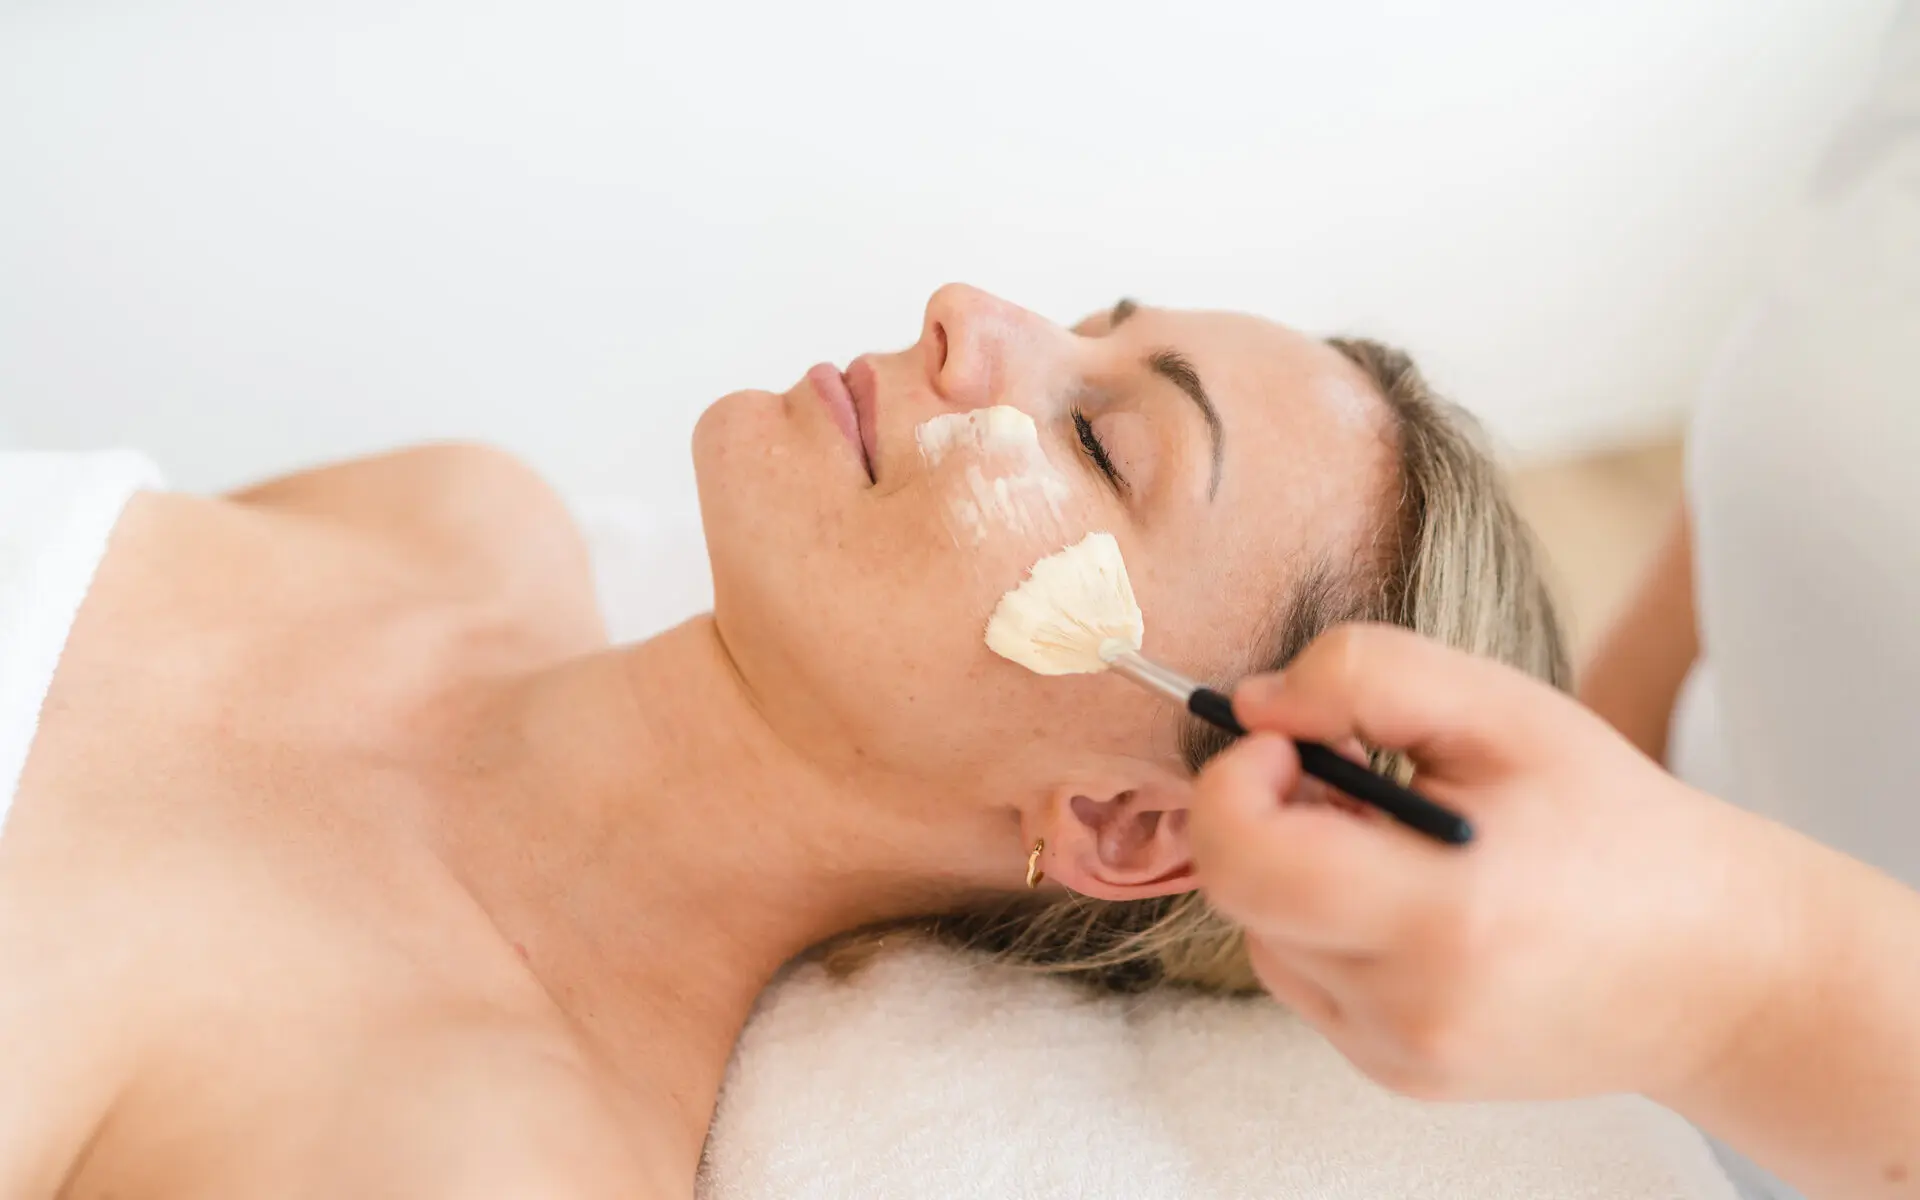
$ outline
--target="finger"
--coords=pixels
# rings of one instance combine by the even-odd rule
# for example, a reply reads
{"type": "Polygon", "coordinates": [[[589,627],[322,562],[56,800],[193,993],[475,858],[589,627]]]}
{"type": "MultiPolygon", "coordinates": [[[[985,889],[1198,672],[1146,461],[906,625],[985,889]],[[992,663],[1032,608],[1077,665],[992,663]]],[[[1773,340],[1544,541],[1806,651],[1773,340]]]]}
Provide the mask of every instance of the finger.
{"type": "Polygon", "coordinates": [[[1215,907],[1255,935],[1313,948],[1363,951],[1385,943],[1434,884],[1435,861],[1446,853],[1395,824],[1356,819],[1334,807],[1285,803],[1300,783],[1298,760],[1289,740],[1256,733],[1216,757],[1199,775],[1189,819],[1189,836],[1200,886],[1215,907]]]}
{"type": "Polygon", "coordinates": [[[1535,748],[1544,721],[1571,702],[1548,686],[1503,665],[1454,650],[1390,625],[1350,625],[1337,628],[1315,641],[1281,673],[1244,680],[1234,696],[1235,713],[1247,728],[1271,730],[1296,738],[1335,743],[1352,737],[1380,747],[1410,752],[1424,772],[1453,776],[1460,768],[1506,768],[1535,748]]]}
{"type": "Polygon", "coordinates": [[[1473,1055],[1446,1051],[1445,1014],[1449,1004],[1443,987],[1430,977],[1410,970],[1402,957],[1362,958],[1324,956],[1314,964],[1312,979],[1332,997],[1339,997],[1340,1023],[1326,1032],[1336,1048],[1368,1076],[1389,1089],[1407,1095],[1434,1100],[1450,1098],[1449,1080],[1457,1080],[1473,1055]]]}
{"type": "Polygon", "coordinates": [[[1283,1005],[1329,1036],[1342,1027],[1344,1020],[1341,1008],[1332,991],[1314,977],[1311,959],[1299,954],[1287,954],[1249,937],[1247,944],[1248,958],[1256,977],[1267,992],[1283,1005]]]}
{"type": "MultiPolygon", "coordinates": [[[[1308,795],[1319,801],[1337,808],[1347,815],[1363,821],[1385,821],[1391,819],[1378,809],[1356,800],[1332,785],[1318,779],[1303,780],[1297,795],[1308,795]]],[[[1329,748],[1356,764],[1369,765],[1369,755],[1363,744],[1356,738],[1349,737],[1329,748]]]]}

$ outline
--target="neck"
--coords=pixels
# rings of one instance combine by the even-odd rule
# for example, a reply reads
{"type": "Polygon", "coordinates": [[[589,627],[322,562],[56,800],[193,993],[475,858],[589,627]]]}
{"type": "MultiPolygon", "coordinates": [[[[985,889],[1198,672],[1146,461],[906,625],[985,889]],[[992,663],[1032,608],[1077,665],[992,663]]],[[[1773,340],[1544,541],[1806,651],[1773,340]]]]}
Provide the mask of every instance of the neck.
{"type": "Polygon", "coordinates": [[[582,659],[519,683],[484,723],[478,762],[500,788],[501,805],[461,830],[454,865],[551,994],[626,1074],[661,1075],[663,1045],[687,1053],[672,1090],[703,1135],[727,1056],[755,998],[784,963],[813,944],[861,925],[950,907],[981,891],[978,881],[1004,877],[1011,816],[917,803],[905,781],[820,767],[833,757],[787,744],[764,718],[708,616],[638,645],[582,659]]]}

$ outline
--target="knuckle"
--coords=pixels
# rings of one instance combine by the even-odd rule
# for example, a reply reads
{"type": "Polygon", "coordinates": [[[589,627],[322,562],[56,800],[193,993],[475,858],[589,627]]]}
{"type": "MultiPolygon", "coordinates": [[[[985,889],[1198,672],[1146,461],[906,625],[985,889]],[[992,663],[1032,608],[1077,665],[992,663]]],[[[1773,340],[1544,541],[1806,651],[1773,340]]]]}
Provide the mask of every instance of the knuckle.
{"type": "Polygon", "coordinates": [[[1339,627],[1331,633],[1334,677],[1344,691],[1351,692],[1361,687],[1374,673],[1386,641],[1394,631],[1387,627],[1371,624],[1348,624],[1339,627]]]}
{"type": "Polygon", "coordinates": [[[1383,1085],[1412,1100],[1430,1103],[1443,1103],[1461,1098],[1461,1092],[1449,1079],[1424,1072],[1416,1068],[1402,1066],[1397,1068],[1395,1082],[1383,1085]]]}
{"type": "Polygon", "coordinates": [[[1446,999],[1433,999],[1428,1002],[1402,1011],[1395,1020],[1395,1038],[1401,1049],[1401,1058],[1412,1073],[1439,1085],[1458,1076],[1471,1060],[1471,1034],[1458,1004],[1446,999]]]}
{"type": "Polygon", "coordinates": [[[1299,988],[1294,973],[1286,969],[1274,955],[1257,939],[1249,938],[1249,961],[1256,978],[1269,993],[1297,1004],[1299,988]]]}
{"type": "Polygon", "coordinates": [[[1366,1076],[1390,1092],[1416,1100],[1430,1102],[1441,1102],[1456,1099],[1459,1090],[1449,1079],[1436,1075],[1422,1063],[1408,1058],[1400,1048],[1390,1043],[1375,1042],[1365,1048],[1364,1054],[1348,1054],[1350,1058],[1366,1076]]]}
{"type": "Polygon", "coordinates": [[[1360,1063],[1364,1074],[1387,1091],[1418,1099],[1424,1098],[1417,1094],[1424,1079],[1409,1065],[1399,1060],[1373,1058],[1360,1063]]]}

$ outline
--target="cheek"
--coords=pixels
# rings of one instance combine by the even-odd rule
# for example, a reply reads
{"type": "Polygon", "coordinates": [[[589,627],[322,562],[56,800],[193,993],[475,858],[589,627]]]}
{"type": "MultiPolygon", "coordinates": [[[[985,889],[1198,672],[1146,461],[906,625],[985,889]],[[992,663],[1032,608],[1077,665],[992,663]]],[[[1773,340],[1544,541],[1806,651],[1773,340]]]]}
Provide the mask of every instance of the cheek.
{"type": "Polygon", "coordinates": [[[1092,529],[1117,529],[1092,499],[1061,484],[1049,494],[1014,485],[970,464],[944,464],[884,500],[863,526],[872,537],[860,550],[860,583],[851,603],[873,634],[884,636],[929,677],[961,671],[965,685],[991,687],[1035,678],[1027,671],[994,655],[984,643],[987,620],[1004,595],[1017,588],[1037,561],[1083,538],[1092,529]]]}
{"type": "Polygon", "coordinates": [[[1227,685],[1258,666],[1256,651],[1264,649],[1273,615],[1271,571],[1252,571],[1237,563],[1224,547],[1180,546],[1160,555],[1134,576],[1135,592],[1145,620],[1144,654],[1182,673],[1215,685],[1227,685]]]}
{"type": "Polygon", "coordinates": [[[1004,545],[1039,546],[1060,538],[1075,524],[1085,521],[1084,504],[1070,480],[1037,450],[1019,453],[968,453],[923,458],[924,473],[918,478],[947,536],[956,550],[993,552],[991,548],[1004,545]]]}
{"type": "Polygon", "coordinates": [[[943,467],[927,476],[924,502],[917,507],[929,517],[915,532],[920,556],[944,560],[946,574],[965,581],[983,607],[979,614],[981,625],[1002,593],[1017,586],[1036,561],[1083,538],[1090,530],[1115,528],[1119,524],[1080,488],[1075,488],[1059,475],[1015,477],[994,474],[972,463],[955,468],[943,467]]]}
{"type": "Polygon", "coordinates": [[[1111,696],[1112,682],[1089,677],[1045,680],[991,653],[984,643],[985,622],[1003,595],[1018,586],[1035,562],[1099,528],[1115,532],[1134,561],[1124,521],[1102,502],[1097,483],[1056,472],[1053,489],[993,485],[1000,472],[983,468],[978,456],[957,455],[889,490],[849,489],[773,437],[782,423],[779,397],[743,393],[710,407],[696,430],[695,451],[720,625],[743,670],[782,707],[834,726],[871,756],[904,771],[934,777],[1014,770],[1030,745],[1058,740],[1063,728],[1111,696]]]}
{"type": "Polygon", "coordinates": [[[836,615],[832,646],[855,648],[818,665],[822,672],[842,671],[855,689],[840,696],[850,706],[849,719],[896,769],[921,776],[944,789],[965,780],[987,792],[1028,785],[1038,771],[1037,756],[1114,733],[1097,715],[1132,698],[1123,684],[1096,676],[1041,677],[992,653],[983,640],[988,617],[1006,593],[1018,587],[1036,561],[1081,538],[1087,530],[1116,524],[1095,519],[1094,506],[1082,501],[1064,505],[1059,529],[1031,535],[995,526],[980,542],[954,538],[936,517],[942,493],[930,487],[921,505],[912,545],[875,561],[836,615]]]}

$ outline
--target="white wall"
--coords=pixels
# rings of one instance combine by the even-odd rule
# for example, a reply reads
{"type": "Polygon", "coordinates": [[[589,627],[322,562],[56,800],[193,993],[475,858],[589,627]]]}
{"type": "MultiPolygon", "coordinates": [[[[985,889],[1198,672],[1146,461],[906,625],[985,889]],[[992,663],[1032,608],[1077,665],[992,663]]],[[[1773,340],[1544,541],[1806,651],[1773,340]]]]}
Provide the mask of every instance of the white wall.
{"type": "Polygon", "coordinates": [[[1128,293],[1157,303],[1246,307],[1311,327],[1363,330],[1402,340],[1520,451],[1583,445],[1675,417],[1730,311],[1752,285],[1827,128],[1863,85],[1891,0],[1623,0],[1600,5],[1470,0],[904,3],[521,0],[378,4],[0,3],[0,431],[36,445],[140,444],[186,486],[213,487],[295,463],[433,435],[482,435],[518,448],[573,490],[684,494],[686,432],[704,402],[739,385],[787,386],[812,362],[906,343],[932,286],[964,278],[1066,320],[1128,293]]]}

